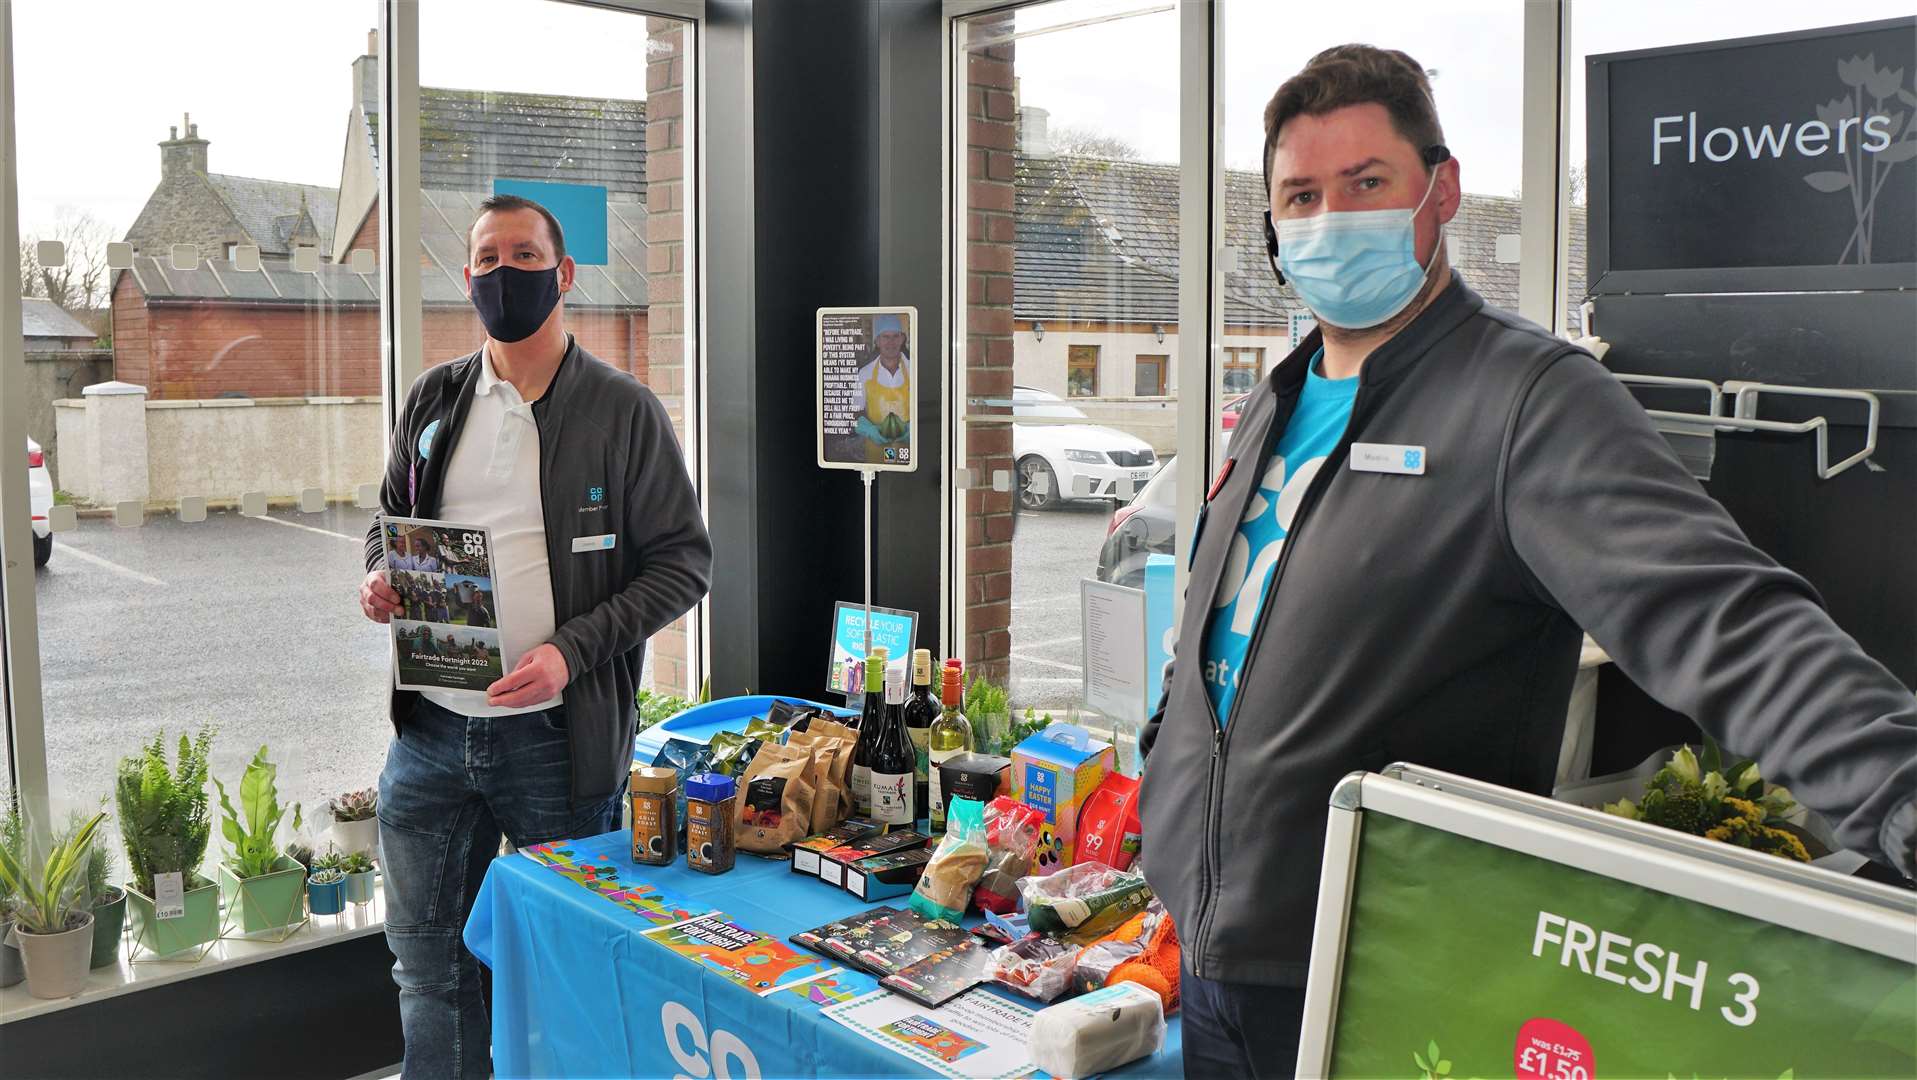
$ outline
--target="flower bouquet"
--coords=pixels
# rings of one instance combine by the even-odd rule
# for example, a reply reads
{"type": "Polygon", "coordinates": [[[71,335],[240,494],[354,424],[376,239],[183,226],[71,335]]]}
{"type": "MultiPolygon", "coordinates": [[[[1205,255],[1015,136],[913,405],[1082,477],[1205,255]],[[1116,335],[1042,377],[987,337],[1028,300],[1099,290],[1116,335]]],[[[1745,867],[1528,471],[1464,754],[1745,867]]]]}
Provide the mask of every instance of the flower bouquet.
{"type": "Polygon", "coordinates": [[[1756,763],[1745,758],[1725,770],[1719,745],[1707,734],[1701,757],[1688,746],[1681,746],[1666,765],[1652,776],[1637,803],[1628,798],[1602,805],[1604,812],[1802,862],[1808,862],[1813,858],[1798,835],[1783,826],[1783,818],[1798,808],[1786,787],[1766,784],[1756,763]]]}

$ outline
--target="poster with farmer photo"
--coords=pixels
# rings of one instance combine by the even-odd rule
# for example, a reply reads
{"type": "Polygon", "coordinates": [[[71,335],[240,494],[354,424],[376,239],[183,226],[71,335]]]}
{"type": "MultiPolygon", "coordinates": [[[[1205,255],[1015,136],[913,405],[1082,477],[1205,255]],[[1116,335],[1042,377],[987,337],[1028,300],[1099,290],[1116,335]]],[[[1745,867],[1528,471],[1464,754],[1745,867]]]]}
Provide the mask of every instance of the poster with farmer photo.
{"type": "Polygon", "coordinates": [[[823,468],[882,471],[914,471],[917,466],[917,311],[911,307],[887,308],[821,308],[817,310],[818,464],[823,468]]]}
{"type": "Polygon", "coordinates": [[[382,531],[389,581],[400,597],[400,610],[391,620],[398,688],[413,690],[452,690],[482,692],[505,673],[489,531],[484,528],[430,520],[384,517],[382,531]]]}

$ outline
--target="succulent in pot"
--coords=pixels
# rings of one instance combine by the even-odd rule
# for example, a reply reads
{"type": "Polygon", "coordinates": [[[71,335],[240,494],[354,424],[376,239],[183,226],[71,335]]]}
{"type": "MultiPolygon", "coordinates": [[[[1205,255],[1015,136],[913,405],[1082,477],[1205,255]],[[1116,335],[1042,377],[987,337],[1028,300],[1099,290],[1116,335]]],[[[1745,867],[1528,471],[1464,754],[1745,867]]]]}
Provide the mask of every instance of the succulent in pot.
{"type": "Polygon", "coordinates": [[[375,865],[373,859],[365,852],[351,852],[344,857],[341,868],[346,876],[346,899],[350,902],[360,904],[371,902],[374,898],[375,882],[375,865]]]}
{"type": "Polygon", "coordinates": [[[378,808],[378,788],[367,788],[345,793],[331,800],[329,806],[334,840],[343,851],[376,854],[379,840],[377,812],[378,808]]]}

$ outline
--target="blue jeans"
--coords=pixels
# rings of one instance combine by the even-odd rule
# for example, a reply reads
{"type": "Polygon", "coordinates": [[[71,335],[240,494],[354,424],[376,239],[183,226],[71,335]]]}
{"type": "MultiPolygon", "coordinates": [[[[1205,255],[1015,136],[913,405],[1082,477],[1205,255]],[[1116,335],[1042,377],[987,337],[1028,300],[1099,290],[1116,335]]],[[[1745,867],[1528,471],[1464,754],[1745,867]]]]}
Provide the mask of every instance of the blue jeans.
{"type": "Polygon", "coordinates": [[[1181,969],[1180,1006],[1183,1065],[1186,1077],[1292,1078],[1295,1074],[1305,997],[1304,988],[1228,983],[1199,978],[1181,969]]]}
{"type": "Polygon", "coordinates": [[[405,1048],[403,1075],[410,1080],[447,1077],[484,1078],[491,1074],[489,1017],[478,963],[462,944],[461,933],[480,883],[504,836],[517,846],[605,833],[615,827],[618,797],[579,809],[570,804],[570,752],[564,708],[502,717],[465,717],[420,697],[401,738],[392,739],[379,784],[379,816],[388,945],[394,956],[405,1048]]]}

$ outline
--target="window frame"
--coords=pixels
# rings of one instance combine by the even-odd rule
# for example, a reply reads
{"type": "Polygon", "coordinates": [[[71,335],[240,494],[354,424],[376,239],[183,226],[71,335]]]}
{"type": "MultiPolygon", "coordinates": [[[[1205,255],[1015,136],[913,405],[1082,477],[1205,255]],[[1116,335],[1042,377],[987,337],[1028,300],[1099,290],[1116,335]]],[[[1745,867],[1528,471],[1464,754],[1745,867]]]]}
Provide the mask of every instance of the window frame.
{"type": "MultiPolygon", "coordinates": [[[[1179,3],[1179,151],[1180,177],[1178,342],[1166,377],[1177,412],[1177,454],[1203,466],[1182,472],[1194,481],[1178,485],[1175,544],[1188,553],[1205,485],[1226,450],[1209,437],[1217,405],[1233,396],[1223,393],[1223,275],[1238,253],[1226,250],[1224,237],[1223,68],[1223,35],[1232,10],[1241,0],[1179,3]]],[[[1044,4],[1047,0],[942,0],[942,94],[944,327],[954,361],[947,365],[942,423],[947,459],[955,464],[942,478],[939,647],[949,655],[965,643],[965,490],[992,485],[992,477],[972,476],[965,465],[967,248],[962,230],[967,219],[965,88],[957,82],[965,70],[958,24],[969,17],[1044,4]]],[[[1551,268],[1520,277],[1520,314],[1560,333],[1567,327],[1569,220],[1568,175],[1569,79],[1573,77],[1568,0],[1539,0],[1523,5],[1523,73],[1521,265],[1551,268]]],[[[1181,616],[1188,577],[1188,559],[1175,559],[1174,626],[1181,616]]]]}
{"type": "MultiPolygon", "coordinates": [[[[419,135],[419,12],[416,0],[381,0],[378,13],[378,95],[383,116],[396,119],[379,125],[379,237],[381,276],[380,342],[383,409],[382,445],[388,451],[406,390],[423,369],[422,290],[418,274],[386,274],[387,267],[414,263],[422,205],[419,135]],[[395,237],[403,237],[404,260],[394,262],[395,237]]],[[[685,457],[691,463],[702,512],[709,514],[704,431],[707,342],[705,311],[706,172],[702,150],[706,136],[707,0],[553,0],[557,2],[617,10],[634,18],[665,17],[688,24],[685,114],[694,122],[685,150],[686,234],[685,457]]],[[[0,636],[4,699],[0,704],[0,736],[6,739],[7,769],[0,780],[11,787],[31,820],[48,821],[50,802],[34,563],[9,549],[0,564],[0,636]]],[[[0,4],[0,240],[9,252],[18,249],[16,113],[15,45],[10,7],[0,4]]],[[[21,306],[0,305],[0,445],[24,446],[27,438],[24,395],[3,392],[26,383],[21,306]]],[[[0,536],[27,536],[29,525],[27,469],[0,468],[0,536]]],[[[700,686],[710,666],[709,602],[707,597],[688,614],[689,687],[700,686]]],[[[18,260],[0,260],[0,295],[22,295],[18,260]]]]}
{"type": "Polygon", "coordinates": [[[1100,344],[1067,344],[1066,383],[1066,399],[1081,397],[1098,397],[1100,384],[1100,366],[1102,359],[1102,350],[1100,344]],[[1081,371],[1089,372],[1089,393],[1079,393],[1074,387],[1075,374],[1081,371]]]}

